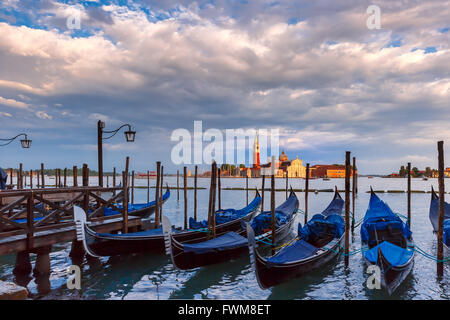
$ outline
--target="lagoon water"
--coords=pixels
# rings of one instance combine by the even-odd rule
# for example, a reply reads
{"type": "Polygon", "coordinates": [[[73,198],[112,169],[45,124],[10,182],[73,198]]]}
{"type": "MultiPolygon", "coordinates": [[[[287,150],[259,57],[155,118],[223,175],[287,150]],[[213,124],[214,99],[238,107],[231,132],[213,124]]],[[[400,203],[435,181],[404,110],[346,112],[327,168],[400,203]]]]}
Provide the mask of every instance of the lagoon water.
{"type": "MultiPolygon", "coordinates": [[[[343,255],[337,258],[320,270],[315,270],[301,278],[268,290],[259,289],[247,255],[233,261],[187,271],[178,271],[172,265],[169,257],[150,255],[135,255],[120,257],[93,259],[85,259],[82,265],[82,290],[70,290],[66,288],[67,269],[72,263],[69,253],[70,243],[53,245],[51,260],[50,293],[40,294],[42,284],[32,277],[26,281],[33,298],[38,299],[365,299],[450,299],[450,263],[446,263],[443,280],[436,277],[436,262],[416,253],[415,265],[412,273],[391,298],[377,290],[369,290],[364,286],[367,276],[360,252],[351,256],[349,267],[345,269],[343,255]]],[[[429,193],[412,193],[412,230],[416,245],[428,253],[436,256],[436,237],[432,232],[432,228],[428,218],[428,213],[431,197],[429,193]]],[[[406,179],[385,179],[376,177],[372,179],[358,178],[359,191],[356,201],[355,220],[360,220],[364,215],[368,205],[370,185],[375,190],[406,190],[406,179]]],[[[182,227],[184,216],[184,203],[182,190],[177,201],[177,190],[172,190],[170,198],[163,207],[163,214],[168,216],[173,224],[182,227]]],[[[246,206],[246,192],[222,190],[222,208],[240,208],[246,206]]],[[[320,213],[328,204],[333,196],[331,192],[309,193],[309,217],[316,213],[320,213]]],[[[406,215],[407,193],[379,193],[380,197],[389,204],[393,211],[406,215]]],[[[12,271],[15,260],[15,255],[0,256],[0,280],[15,281],[12,271]]],[[[319,179],[310,181],[310,189],[331,189],[336,185],[340,190],[344,189],[344,179],[332,179],[328,181],[319,179]]],[[[198,190],[198,218],[205,218],[208,205],[208,190],[198,190]]],[[[432,184],[437,191],[437,179],[422,180],[413,178],[412,190],[430,191],[432,184]]],[[[245,179],[223,178],[222,187],[245,187],[245,179]]],[[[135,189],[135,203],[146,202],[147,189],[135,189]]],[[[359,227],[351,239],[351,251],[360,248],[359,227]]],[[[297,189],[304,189],[304,179],[290,179],[290,184],[297,189]]],[[[188,189],[188,214],[193,215],[193,191],[188,189]]],[[[276,192],[276,206],[285,200],[285,192],[276,192]]],[[[261,179],[249,179],[249,187],[261,187],[261,179]]],[[[304,209],[304,193],[298,192],[300,209],[304,209]]],[[[276,179],[276,188],[285,188],[285,179],[276,179]]],[[[176,187],[176,177],[165,177],[165,181],[176,187]]],[[[199,186],[209,187],[209,179],[199,179],[199,186]]],[[[270,194],[266,192],[266,210],[270,204],[270,194]]],[[[303,223],[304,217],[300,212],[295,221],[303,223]]],[[[146,180],[136,180],[136,185],[146,186],[146,180]]],[[[295,223],[292,232],[292,238],[296,235],[297,223],[295,223]]],[[[446,179],[446,190],[450,191],[450,179],[446,179]]],[[[249,190],[249,201],[253,198],[254,192],[249,190]]],[[[193,179],[188,179],[188,186],[193,186],[193,179]]],[[[149,195],[154,200],[154,188],[149,195]]],[[[270,183],[266,179],[266,189],[270,183]]],[[[31,261],[34,265],[34,254],[31,261]]]]}

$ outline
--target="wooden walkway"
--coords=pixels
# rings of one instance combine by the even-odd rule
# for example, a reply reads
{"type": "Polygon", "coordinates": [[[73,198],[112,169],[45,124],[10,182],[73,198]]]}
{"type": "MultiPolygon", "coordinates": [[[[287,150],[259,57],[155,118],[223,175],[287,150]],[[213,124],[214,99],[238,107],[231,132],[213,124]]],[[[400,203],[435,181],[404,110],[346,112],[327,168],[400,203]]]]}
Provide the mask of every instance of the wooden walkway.
{"type": "Polygon", "coordinates": [[[132,228],[141,226],[141,219],[137,217],[128,217],[127,206],[122,205],[122,209],[116,208],[116,204],[122,202],[129,197],[123,195],[129,190],[119,187],[113,188],[91,187],[72,187],[68,188],[46,189],[31,189],[12,191],[0,191],[0,255],[24,251],[28,251],[58,243],[76,240],[75,223],[73,219],[73,206],[77,205],[83,208],[88,214],[87,219],[93,229],[99,232],[112,232],[120,230],[124,231],[132,228]],[[118,215],[104,216],[103,211],[107,207],[117,211],[118,215]]]}

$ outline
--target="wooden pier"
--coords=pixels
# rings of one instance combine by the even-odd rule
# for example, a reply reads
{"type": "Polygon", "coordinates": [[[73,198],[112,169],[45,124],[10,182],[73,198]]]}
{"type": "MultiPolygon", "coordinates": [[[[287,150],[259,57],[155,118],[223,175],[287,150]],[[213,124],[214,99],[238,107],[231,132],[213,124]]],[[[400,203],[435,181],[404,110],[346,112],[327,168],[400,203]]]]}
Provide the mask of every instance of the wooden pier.
{"type": "MultiPolygon", "coordinates": [[[[84,255],[81,244],[76,239],[76,233],[73,212],[73,205],[81,206],[87,213],[87,219],[93,229],[99,232],[114,232],[126,229],[136,230],[141,227],[141,218],[127,216],[127,206],[123,205],[121,209],[115,206],[127,199],[128,187],[115,187],[109,188],[84,186],[86,187],[77,187],[34,189],[29,189],[0,192],[0,255],[17,253],[16,271],[30,272],[29,253],[38,254],[37,261],[42,260],[42,256],[47,257],[53,244],[72,241],[72,253],[84,255]],[[117,214],[105,216],[104,211],[107,207],[113,209],[117,214]]],[[[49,260],[38,272],[39,273],[49,273],[49,260]]],[[[41,267],[36,262],[35,271],[41,267]]]]}

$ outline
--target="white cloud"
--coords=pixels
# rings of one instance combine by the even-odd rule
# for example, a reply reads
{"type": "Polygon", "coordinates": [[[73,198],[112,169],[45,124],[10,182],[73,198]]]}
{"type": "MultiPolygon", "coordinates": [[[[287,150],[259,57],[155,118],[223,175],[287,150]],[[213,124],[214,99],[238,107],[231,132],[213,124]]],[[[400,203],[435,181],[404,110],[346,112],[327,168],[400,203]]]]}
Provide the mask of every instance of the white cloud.
{"type": "Polygon", "coordinates": [[[5,106],[14,108],[23,109],[27,109],[29,108],[28,104],[27,104],[23,102],[12,99],[5,98],[0,96],[0,104],[5,106]]]}
{"type": "Polygon", "coordinates": [[[38,111],[35,113],[38,118],[46,120],[50,120],[53,119],[53,116],[50,115],[43,111],[38,111]]]}

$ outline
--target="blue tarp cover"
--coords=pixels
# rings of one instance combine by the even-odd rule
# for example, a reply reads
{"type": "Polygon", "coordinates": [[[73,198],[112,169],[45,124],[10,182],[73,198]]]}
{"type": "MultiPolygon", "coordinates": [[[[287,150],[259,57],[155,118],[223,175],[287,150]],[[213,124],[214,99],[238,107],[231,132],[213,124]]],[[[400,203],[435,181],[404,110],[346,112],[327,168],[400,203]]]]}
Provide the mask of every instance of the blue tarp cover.
{"type": "MultiPolygon", "coordinates": [[[[154,206],[156,202],[152,201],[153,202],[138,204],[133,204],[129,203],[128,206],[128,212],[131,213],[136,210],[138,210],[149,207],[154,206]]],[[[116,211],[111,208],[107,207],[105,208],[104,209],[104,215],[106,216],[110,216],[120,214],[122,214],[118,211],[116,211]]],[[[163,195],[163,201],[167,200],[170,196],[170,190],[167,190],[163,195]]],[[[119,209],[123,209],[122,204],[116,204],[115,206],[119,209]]]]}
{"type": "Polygon", "coordinates": [[[444,243],[448,246],[450,246],[450,219],[448,219],[444,221],[444,243]]]}
{"type": "Polygon", "coordinates": [[[383,230],[388,226],[393,229],[400,229],[403,233],[406,238],[410,239],[412,234],[409,228],[397,215],[393,213],[389,206],[384,202],[374,193],[372,193],[369,204],[369,207],[364,218],[364,221],[361,227],[361,239],[364,243],[370,240],[370,231],[379,230],[383,230]]]}
{"type": "Polygon", "coordinates": [[[0,169],[0,190],[2,190],[6,189],[6,184],[8,175],[7,174],[1,167],[0,169]]]}
{"type": "Polygon", "coordinates": [[[329,205],[322,213],[322,215],[326,216],[333,215],[341,215],[342,213],[343,208],[344,204],[344,200],[342,198],[338,197],[337,197],[333,199],[329,205]]]}
{"type": "Polygon", "coordinates": [[[364,253],[366,259],[372,263],[376,264],[378,256],[378,249],[379,247],[383,255],[390,264],[395,267],[403,265],[409,261],[413,254],[413,250],[408,250],[397,246],[386,241],[385,241],[380,244],[376,246],[364,253]]]}
{"type": "Polygon", "coordinates": [[[267,260],[269,268],[271,265],[282,264],[297,261],[314,255],[317,252],[318,248],[303,240],[298,240],[293,244],[289,246],[284,248],[278,253],[267,260]]]}
{"type": "MultiPolygon", "coordinates": [[[[261,197],[254,197],[254,200],[247,206],[239,210],[233,209],[225,209],[216,211],[216,225],[222,224],[228,222],[238,219],[248,214],[256,209],[260,205],[261,201],[261,197]]],[[[207,220],[196,222],[191,216],[189,219],[189,228],[194,229],[207,228],[207,224],[208,224],[207,220]]]]}
{"type": "MultiPolygon", "coordinates": [[[[21,219],[18,219],[14,220],[14,222],[19,223],[26,223],[27,221],[27,219],[25,218],[21,219]]],[[[43,219],[45,217],[38,217],[33,219],[35,220],[33,221],[39,221],[43,219]]]]}
{"type": "MultiPolygon", "coordinates": [[[[437,195],[436,195],[433,190],[432,195],[432,197],[430,205],[429,217],[431,222],[433,226],[434,231],[438,231],[438,222],[439,214],[438,210],[439,206],[439,199],[437,195]]],[[[450,219],[450,204],[446,202],[445,201],[444,210],[444,219],[450,219]]]]}
{"type": "Polygon", "coordinates": [[[316,214],[303,228],[299,222],[298,229],[298,237],[308,241],[312,235],[312,237],[316,236],[317,237],[324,234],[324,233],[331,234],[336,238],[340,238],[344,232],[345,228],[345,223],[343,219],[340,215],[332,214],[328,216],[324,216],[321,214],[316,214]]]}
{"type": "MultiPolygon", "coordinates": [[[[277,228],[290,221],[293,215],[298,207],[298,200],[294,193],[291,193],[291,196],[282,204],[276,208],[275,212],[276,224],[276,228],[277,228]]],[[[255,235],[259,235],[263,233],[265,229],[271,228],[271,219],[272,215],[271,211],[264,211],[253,218],[250,224],[255,232],[255,235]]]]}
{"type": "Polygon", "coordinates": [[[218,237],[211,240],[198,243],[190,244],[183,244],[184,250],[186,252],[193,252],[199,254],[228,250],[240,247],[247,246],[248,240],[244,237],[234,232],[230,232],[218,237]]]}

